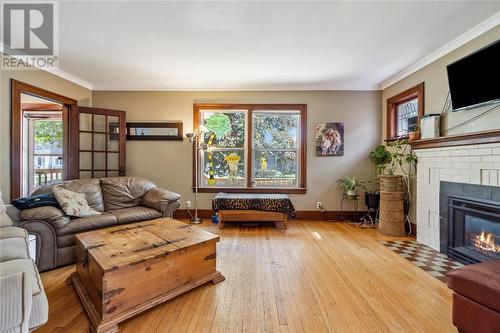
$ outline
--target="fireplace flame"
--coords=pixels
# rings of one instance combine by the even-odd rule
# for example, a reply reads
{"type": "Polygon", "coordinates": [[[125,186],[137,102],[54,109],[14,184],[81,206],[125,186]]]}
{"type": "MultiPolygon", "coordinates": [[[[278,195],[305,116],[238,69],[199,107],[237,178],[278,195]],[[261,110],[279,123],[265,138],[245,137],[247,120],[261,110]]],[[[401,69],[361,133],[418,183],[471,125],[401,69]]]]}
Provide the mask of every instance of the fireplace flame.
{"type": "Polygon", "coordinates": [[[478,234],[474,236],[472,240],[473,240],[474,247],[475,247],[482,250],[494,252],[500,252],[500,247],[495,244],[494,234],[482,231],[481,234],[478,234]]]}

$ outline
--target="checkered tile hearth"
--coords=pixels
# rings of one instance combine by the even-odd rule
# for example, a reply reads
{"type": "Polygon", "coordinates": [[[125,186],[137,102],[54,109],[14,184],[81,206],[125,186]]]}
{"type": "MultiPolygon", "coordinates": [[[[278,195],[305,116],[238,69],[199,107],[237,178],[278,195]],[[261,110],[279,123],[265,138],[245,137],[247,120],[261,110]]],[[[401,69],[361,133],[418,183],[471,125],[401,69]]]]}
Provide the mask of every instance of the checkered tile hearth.
{"type": "Polygon", "coordinates": [[[448,259],[446,255],[442,254],[427,246],[415,241],[381,241],[382,244],[388,248],[411,262],[431,275],[444,282],[446,282],[446,274],[449,270],[463,266],[461,263],[448,259]]]}

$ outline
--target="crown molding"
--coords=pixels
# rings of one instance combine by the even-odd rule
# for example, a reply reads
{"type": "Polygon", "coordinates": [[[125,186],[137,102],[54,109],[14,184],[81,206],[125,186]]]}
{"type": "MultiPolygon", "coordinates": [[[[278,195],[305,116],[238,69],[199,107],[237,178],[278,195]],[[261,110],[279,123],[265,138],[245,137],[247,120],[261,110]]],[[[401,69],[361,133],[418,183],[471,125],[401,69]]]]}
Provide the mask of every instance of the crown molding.
{"type": "Polygon", "coordinates": [[[430,54],[422,58],[408,67],[381,83],[380,90],[383,90],[430,64],[440,58],[462,46],[477,37],[497,26],[500,25],[500,12],[482,22],[463,34],[454,39],[430,54]]]}
{"type": "MultiPolygon", "coordinates": [[[[45,71],[59,77],[76,84],[93,91],[93,85],[89,82],[55,67],[50,68],[38,66],[33,67],[39,70],[45,71]]],[[[6,56],[21,60],[27,56],[25,55],[6,55],[6,56]]],[[[5,55],[3,51],[5,48],[5,44],[2,42],[0,42],[0,54],[5,55]]]]}
{"type": "Polygon", "coordinates": [[[90,90],[93,90],[93,85],[89,82],[78,77],[68,73],[58,68],[40,68],[40,69],[48,72],[54,75],[64,79],[81,86],[90,90]]]}
{"type": "Polygon", "coordinates": [[[362,91],[380,91],[380,87],[378,85],[372,86],[348,88],[342,87],[307,87],[307,86],[275,88],[276,87],[237,87],[233,88],[229,87],[205,88],[161,88],[146,86],[119,86],[93,85],[93,91],[116,91],[145,92],[143,91],[150,92],[260,92],[267,91],[271,92],[290,91],[298,91],[296,92],[305,91],[351,91],[355,92],[362,91]]]}

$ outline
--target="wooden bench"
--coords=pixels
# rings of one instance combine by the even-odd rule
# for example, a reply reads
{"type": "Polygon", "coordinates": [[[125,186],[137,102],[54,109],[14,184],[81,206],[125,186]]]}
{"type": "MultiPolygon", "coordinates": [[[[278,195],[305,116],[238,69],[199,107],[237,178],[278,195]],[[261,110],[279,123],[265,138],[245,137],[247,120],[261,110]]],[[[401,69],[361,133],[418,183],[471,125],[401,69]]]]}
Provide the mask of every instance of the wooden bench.
{"type": "Polygon", "coordinates": [[[292,203],[286,194],[258,194],[218,193],[213,199],[212,204],[214,211],[219,212],[219,228],[223,228],[225,222],[275,222],[277,229],[286,229],[286,225],[289,216],[295,217],[295,210],[292,203]]]}
{"type": "Polygon", "coordinates": [[[223,228],[224,223],[225,221],[236,222],[275,222],[276,228],[279,229],[286,229],[287,225],[288,215],[283,213],[278,212],[274,212],[254,210],[218,210],[219,218],[219,228],[223,228]]]}

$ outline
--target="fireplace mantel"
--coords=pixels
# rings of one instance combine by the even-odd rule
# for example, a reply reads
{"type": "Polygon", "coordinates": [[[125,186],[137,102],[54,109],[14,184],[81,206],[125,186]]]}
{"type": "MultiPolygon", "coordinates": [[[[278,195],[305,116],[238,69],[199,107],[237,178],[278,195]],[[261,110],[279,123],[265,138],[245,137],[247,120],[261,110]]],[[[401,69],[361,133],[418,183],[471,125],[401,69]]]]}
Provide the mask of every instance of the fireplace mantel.
{"type": "Polygon", "coordinates": [[[497,130],[494,130],[477,132],[460,134],[456,135],[452,135],[429,139],[418,140],[410,142],[411,147],[414,149],[421,149],[436,148],[458,146],[472,145],[492,143],[500,143],[500,129],[497,130]]]}

